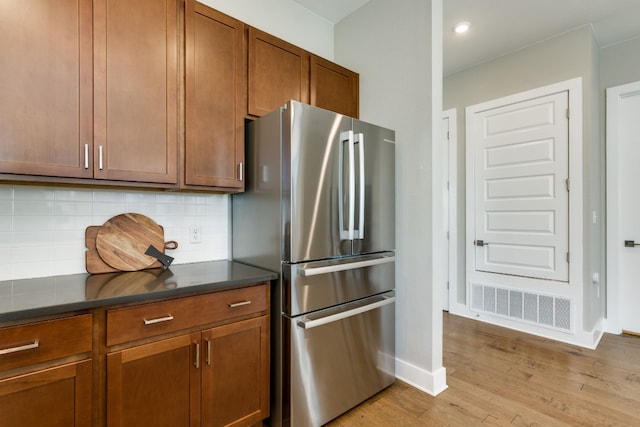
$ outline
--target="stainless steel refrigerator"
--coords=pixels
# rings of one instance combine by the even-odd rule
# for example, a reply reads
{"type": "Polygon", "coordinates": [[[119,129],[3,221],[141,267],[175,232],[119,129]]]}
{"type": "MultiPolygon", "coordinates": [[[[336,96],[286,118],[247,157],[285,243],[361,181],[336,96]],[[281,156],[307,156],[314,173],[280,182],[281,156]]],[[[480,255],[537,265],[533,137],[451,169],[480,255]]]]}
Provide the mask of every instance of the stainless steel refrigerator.
{"type": "Polygon", "coordinates": [[[390,130],[292,100],[279,109],[248,124],[246,136],[246,192],[232,196],[232,253],[235,260],[279,272],[279,278],[272,291],[272,316],[271,426],[321,426],[391,384],[395,378],[395,132],[390,130]]]}

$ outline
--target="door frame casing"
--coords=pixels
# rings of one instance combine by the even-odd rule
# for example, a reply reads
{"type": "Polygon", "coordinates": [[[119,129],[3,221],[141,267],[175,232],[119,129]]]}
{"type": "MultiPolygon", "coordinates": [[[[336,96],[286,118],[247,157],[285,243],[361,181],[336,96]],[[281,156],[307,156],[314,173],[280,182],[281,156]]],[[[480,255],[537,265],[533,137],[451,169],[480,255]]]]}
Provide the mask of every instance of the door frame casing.
{"type": "Polygon", "coordinates": [[[618,229],[618,221],[620,202],[619,185],[619,177],[617,171],[619,151],[619,129],[616,125],[620,109],[620,100],[624,97],[640,91],[640,81],[612,87],[606,89],[606,214],[607,218],[606,225],[606,269],[607,273],[606,288],[606,314],[605,331],[611,333],[618,334],[622,333],[622,320],[619,314],[622,302],[623,295],[618,276],[618,265],[622,248],[620,244],[624,239],[618,229]]]}
{"type": "Polygon", "coordinates": [[[583,171],[583,84],[581,76],[573,79],[541,87],[470,106],[465,108],[466,132],[466,227],[465,242],[466,264],[466,315],[510,328],[588,347],[593,346],[594,338],[592,331],[584,331],[583,324],[584,300],[584,274],[582,266],[584,258],[583,171]],[[570,182],[569,203],[569,250],[570,254],[569,275],[569,283],[479,272],[475,271],[473,237],[475,233],[474,207],[475,193],[475,148],[469,139],[474,113],[557,93],[567,91],[569,95],[569,178],[570,182]],[[480,314],[471,311],[471,283],[483,283],[526,290],[533,289],[537,293],[570,298],[572,302],[571,333],[563,332],[485,314],[480,314]]]}
{"type": "Polygon", "coordinates": [[[447,176],[443,176],[443,182],[448,182],[448,227],[449,231],[448,242],[448,263],[445,267],[448,272],[448,291],[445,297],[448,301],[449,312],[458,302],[458,272],[457,268],[458,264],[457,249],[458,251],[457,210],[457,144],[458,140],[457,135],[457,110],[453,108],[443,111],[443,119],[448,119],[449,126],[448,127],[448,172],[447,176]]]}

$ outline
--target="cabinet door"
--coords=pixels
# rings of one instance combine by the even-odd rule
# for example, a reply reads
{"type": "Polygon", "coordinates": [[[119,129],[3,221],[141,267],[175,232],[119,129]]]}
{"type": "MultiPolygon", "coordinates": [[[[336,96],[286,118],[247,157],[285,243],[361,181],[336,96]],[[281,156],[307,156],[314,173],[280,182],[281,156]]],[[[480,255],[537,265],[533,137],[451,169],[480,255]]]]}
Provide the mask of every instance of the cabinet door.
{"type": "Polygon", "coordinates": [[[91,177],[92,171],[88,164],[92,140],[92,0],[62,0],[53,2],[37,0],[14,0],[0,2],[0,173],[39,175],[66,177],[91,177]],[[85,166],[85,148],[88,162],[85,166]]]}
{"type": "Polygon", "coordinates": [[[250,27],[249,32],[248,51],[248,115],[261,116],[281,106],[291,99],[309,104],[309,54],[302,49],[261,31],[250,27]]]}
{"type": "Polygon", "coordinates": [[[186,30],[186,106],[185,128],[186,138],[184,184],[191,185],[239,189],[243,189],[242,164],[244,160],[244,111],[245,93],[244,24],[210,8],[192,0],[188,0],[186,4],[185,26],[186,30]]]}
{"type": "Polygon", "coordinates": [[[359,118],[359,75],[343,67],[319,57],[311,56],[310,84],[311,104],[326,109],[355,118],[359,118]]]}
{"type": "Polygon", "coordinates": [[[66,426],[91,427],[92,402],[91,387],[92,364],[90,360],[78,362],[42,370],[35,372],[0,380],[0,424],[4,427],[18,427],[29,426],[52,427],[66,426]]]}
{"type": "Polygon", "coordinates": [[[193,333],[107,354],[107,423],[109,427],[147,426],[151,427],[164,426],[198,426],[200,422],[199,416],[200,376],[200,333],[193,333]]]}
{"type": "Polygon", "coordinates": [[[177,183],[178,113],[178,20],[179,0],[94,0],[95,79],[94,106],[94,177],[100,179],[136,181],[158,183],[177,183]]]}
{"type": "Polygon", "coordinates": [[[204,358],[202,376],[202,426],[249,426],[269,416],[269,316],[261,317],[238,322],[208,330],[202,333],[204,358]]]}

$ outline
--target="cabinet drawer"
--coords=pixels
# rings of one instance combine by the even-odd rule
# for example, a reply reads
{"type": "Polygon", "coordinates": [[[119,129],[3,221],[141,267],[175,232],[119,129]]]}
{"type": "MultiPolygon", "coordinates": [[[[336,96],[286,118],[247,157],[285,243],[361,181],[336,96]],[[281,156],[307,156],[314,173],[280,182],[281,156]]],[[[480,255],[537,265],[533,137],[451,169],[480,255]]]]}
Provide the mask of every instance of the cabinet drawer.
{"type": "Polygon", "coordinates": [[[261,285],[182,298],[151,303],[117,309],[107,310],[107,345],[109,346],[146,338],[210,323],[217,322],[266,311],[268,307],[269,291],[267,283],[261,285]]]}
{"type": "Polygon", "coordinates": [[[22,325],[0,329],[0,371],[28,365],[91,351],[92,347],[92,316],[89,314],[22,325]]]}

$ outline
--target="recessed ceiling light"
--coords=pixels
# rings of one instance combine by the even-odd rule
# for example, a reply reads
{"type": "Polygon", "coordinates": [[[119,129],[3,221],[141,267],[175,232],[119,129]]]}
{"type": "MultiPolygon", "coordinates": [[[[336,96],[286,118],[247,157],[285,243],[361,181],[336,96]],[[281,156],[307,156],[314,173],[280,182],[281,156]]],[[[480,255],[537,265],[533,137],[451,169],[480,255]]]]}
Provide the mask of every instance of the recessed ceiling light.
{"type": "Polygon", "coordinates": [[[471,23],[467,21],[457,23],[454,28],[454,32],[458,33],[460,34],[465,33],[470,29],[471,25],[471,23]]]}

